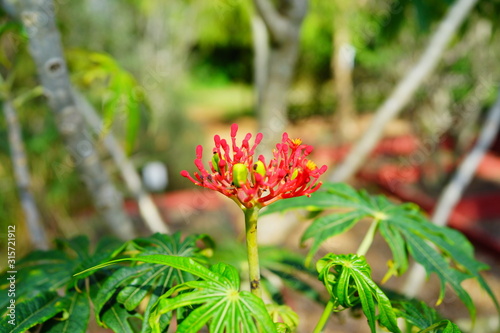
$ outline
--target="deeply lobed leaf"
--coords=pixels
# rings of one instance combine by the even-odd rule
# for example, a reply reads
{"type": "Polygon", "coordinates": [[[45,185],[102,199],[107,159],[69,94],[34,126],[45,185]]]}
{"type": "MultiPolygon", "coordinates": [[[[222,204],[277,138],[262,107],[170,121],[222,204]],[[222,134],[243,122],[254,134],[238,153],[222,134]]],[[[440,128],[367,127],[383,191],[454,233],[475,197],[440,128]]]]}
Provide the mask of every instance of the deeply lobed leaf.
{"type": "Polygon", "coordinates": [[[400,332],[396,322],[396,315],[388,298],[385,294],[376,284],[371,278],[371,269],[364,257],[352,254],[348,255],[342,255],[328,254],[317,262],[317,269],[319,274],[319,278],[328,290],[332,300],[337,307],[350,308],[360,304],[367,319],[372,332],[376,332],[375,323],[377,321],[392,332],[400,332]],[[376,314],[376,308],[378,308],[378,317],[376,314]]]}
{"type": "Polygon", "coordinates": [[[47,292],[32,299],[16,304],[14,318],[8,316],[3,316],[0,323],[1,332],[20,333],[24,332],[33,327],[46,321],[61,312],[66,311],[70,302],[69,298],[60,297],[54,292],[47,292]],[[14,325],[8,321],[14,319],[14,325]]]}
{"type": "Polygon", "coordinates": [[[401,275],[407,270],[410,255],[425,268],[428,274],[434,273],[439,277],[441,284],[441,289],[439,301],[444,297],[445,285],[449,284],[469,310],[471,317],[475,318],[475,307],[470,297],[460,284],[466,279],[475,278],[493,301],[499,313],[500,306],[494,294],[481,275],[481,271],[489,267],[474,258],[472,245],[464,236],[455,230],[434,225],[425,217],[417,206],[413,204],[393,204],[383,196],[370,196],[364,191],[357,191],[345,184],[324,184],[322,192],[313,193],[310,198],[294,198],[280,201],[273,204],[262,213],[266,214],[294,209],[307,209],[311,211],[319,211],[334,208],[337,212],[315,218],[302,237],[302,241],[313,239],[308,257],[309,261],[322,243],[329,238],[349,230],[353,226],[362,219],[367,218],[371,219],[391,249],[393,259],[390,263],[390,269],[386,278],[393,274],[401,275]]]}
{"type": "MultiPolygon", "coordinates": [[[[193,275],[185,270],[166,264],[160,259],[164,256],[181,257],[192,257],[203,261],[204,257],[198,254],[200,250],[195,243],[200,239],[211,246],[210,240],[204,235],[191,235],[182,240],[180,232],[172,235],[166,235],[157,233],[149,237],[136,239],[130,244],[140,252],[142,257],[157,258],[161,261],[134,261],[133,266],[121,268],[105,281],[96,298],[95,307],[96,319],[100,325],[109,326],[101,317],[104,306],[109,302],[121,304],[126,310],[131,311],[135,310],[145,298],[150,297],[144,313],[149,314],[153,305],[157,300],[159,296],[167,292],[171,287],[194,279],[193,275]]],[[[150,330],[149,323],[145,315],[142,331],[146,332],[150,330]]],[[[169,323],[169,317],[165,316],[160,320],[164,326],[169,323]]]]}
{"type": "MultiPolygon", "coordinates": [[[[240,280],[238,273],[234,267],[221,263],[211,267],[210,272],[215,275],[203,274],[204,281],[189,281],[173,288],[168,292],[160,297],[154,307],[153,313],[149,320],[154,332],[160,332],[161,330],[157,323],[160,316],[176,309],[197,306],[178,326],[177,332],[192,333],[198,332],[204,326],[208,326],[211,333],[234,332],[256,333],[261,332],[276,332],[276,329],[261,299],[246,291],[239,291],[240,280]],[[179,293],[174,297],[170,297],[175,293],[179,293]]],[[[183,267],[191,266],[190,271],[193,275],[195,271],[204,271],[206,268],[186,258],[177,258],[184,262],[183,267]]]]}

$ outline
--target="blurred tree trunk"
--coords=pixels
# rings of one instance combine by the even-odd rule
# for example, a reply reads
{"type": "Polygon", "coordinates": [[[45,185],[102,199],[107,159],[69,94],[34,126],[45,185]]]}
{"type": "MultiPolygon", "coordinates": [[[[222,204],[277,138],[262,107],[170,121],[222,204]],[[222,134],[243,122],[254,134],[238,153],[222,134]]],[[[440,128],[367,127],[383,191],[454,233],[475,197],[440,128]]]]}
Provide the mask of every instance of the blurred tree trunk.
{"type": "Polygon", "coordinates": [[[363,136],[352,149],[346,158],[334,171],[329,181],[336,182],[346,181],[357,172],[362,164],[376,146],[382,136],[385,125],[399,113],[407,104],[410,100],[412,96],[424,81],[427,76],[435,69],[442,54],[451,39],[478,0],[457,0],[450,9],[431,38],[427,47],[418,62],[398,84],[391,94],[375,113],[375,117],[363,136]]]}
{"type": "Polygon", "coordinates": [[[15,5],[18,17],[22,20],[29,37],[29,48],[37,68],[38,75],[56,120],[57,125],[73,160],[73,164],[65,167],[76,167],[90,194],[97,210],[113,233],[123,239],[133,238],[135,234],[131,220],[124,212],[122,197],[112,183],[102,164],[95,145],[95,139],[86,130],[83,118],[76,105],[73,97],[71,85],[63,52],[60,35],[55,24],[55,11],[51,0],[27,0],[18,2],[10,2],[15,5]]]}
{"type": "Polygon", "coordinates": [[[47,239],[44,227],[40,219],[35,200],[31,191],[31,178],[27,163],[27,159],[21,134],[21,130],[17,116],[16,111],[10,102],[6,100],[3,104],[3,109],[7,125],[8,136],[14,173],[25,218],[30,237],[35,248],[45,250],[49,248],[47,239]]]}
{"type": "Polygon", "coordinates": [[[267,65],[267,74],[266,79],[262,86],[260,107],[257,111],[259,123],[259,130],[265,135],[261,149],[265,151],[271,151],[275,144],[281,140],[281,136],[288,122],[287,117],[287,93],[292,81],[299,50],[299,37],[301,25],[307,10],[308,0],[279,0],[276,7],[271,0],[253,0],[258,12],[266,26],[270,39],[270,47],[267,65]]]}
{"type": "MultiPolygon", "coordinates": [[[[138,203],[139,210],[142,218],[151,232],[169,233],[169,229],[163,220],[154,202],[149,194],[145,190],[140,177],[131,161],[127,157],[122,147],[111,133],[103,138],[104,144],[119,170],[124,181],[128,189],[138,203]]],[[[103,123],[96,111],[78,91],[73,91],[73,95],[78,108],[82,113],[86,121],[97,136],[105,130],[103,123]]]]}
{"type": "Polygon", "coordinates": [[[264,94],[268,70],[269,48],[269,35],[265,24],[259,14],[255,13],[252,16],[252,36],[254,55],[254,75],[255,97],[255,107],[259,114],[262,108],[262,99],[264,94]]]}
{"type": "Polygon", "coordinates": [[[337,106],[335,114],[336,121],[333,123],[337,125],[334,129],[340,142],[347,142],[352,141],[356,132],[354,120],[355,112],[355,106],[353,94],[353,85],[352,74],[354,63],[354,48],[351,44],[351,40],[349,28],[349,21],[353,12],[353,1],[338,0],[336,3],[337,12],[333,20],[333,43],[334,47],[331,60],[332,75],[334,79],[334,83],[335,95],[337,99],[337,106]]]}

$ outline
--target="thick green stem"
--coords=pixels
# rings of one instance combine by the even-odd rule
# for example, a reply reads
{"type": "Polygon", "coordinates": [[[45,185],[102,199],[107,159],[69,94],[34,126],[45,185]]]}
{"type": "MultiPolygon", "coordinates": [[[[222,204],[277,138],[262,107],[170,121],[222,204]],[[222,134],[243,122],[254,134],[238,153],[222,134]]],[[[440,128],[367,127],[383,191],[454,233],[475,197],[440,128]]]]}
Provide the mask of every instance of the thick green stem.
{"type": "Polygon", "coordinates": [[[245,210],[246,241],[247,247],[247,252],[249,268],[250,289],[253,294],[261,298],[260,281],[260,272],[258,252],[257,231],[257,225],[259,209],[254,207],[255,208],[249,208],[245,210]]]}
{"type": "Polygon", "coordinates": [[[358,249],[357,254],[361,256],[366,254],[373,241],[378,225],[380,221],[378,219],[374,221],[373,221],[363,240],[358,249]]]}
{"type": "Polygon", "coordinates": [[[331,299],[325,307],[325,308],[313,332],[314,333],[320,333],[322,332],[324,327],[327,323],[333,309],[334,305],[334,304],[331,299]]]}

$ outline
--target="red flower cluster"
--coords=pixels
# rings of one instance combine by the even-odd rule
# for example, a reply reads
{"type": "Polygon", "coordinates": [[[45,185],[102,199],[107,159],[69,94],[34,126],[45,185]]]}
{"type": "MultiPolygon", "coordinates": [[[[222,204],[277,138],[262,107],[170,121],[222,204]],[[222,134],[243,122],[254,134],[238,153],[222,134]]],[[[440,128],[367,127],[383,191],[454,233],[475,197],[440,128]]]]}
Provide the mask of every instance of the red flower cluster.
{"type": "Polygon", "coordinates": [[[262,140],[263,135],[258,133],[252,148],[249,141],[252,136],[249,132],[243,140],[239,147],[236,143],[237,124],[232,124],[231,129],[231,147],[225,139],[221,139],[218,134],[214,136],[215,146],[208,172],[203,165],[202,158],[203,149],[201,145],[197,146],[195,164],[200,171],[194,173],[194,179],[186,170],[182,171],[181,175],[187,178],[197,185],[215,190],[232,199],[243,208],[262,207],[283,198],[288,198],[311,194],[320,188],[321,184],[317,179],[327,170],[326,165],[319,168],[310,160],[306,158],[313,150],[312,146],[304,145],[300,139],[289,139],[288,134],[284,132],[282,142],[277,144],[273,152],[273,157],[268,165],[261,154],[254,163],[254,153],[257,146],[262,140]]]}

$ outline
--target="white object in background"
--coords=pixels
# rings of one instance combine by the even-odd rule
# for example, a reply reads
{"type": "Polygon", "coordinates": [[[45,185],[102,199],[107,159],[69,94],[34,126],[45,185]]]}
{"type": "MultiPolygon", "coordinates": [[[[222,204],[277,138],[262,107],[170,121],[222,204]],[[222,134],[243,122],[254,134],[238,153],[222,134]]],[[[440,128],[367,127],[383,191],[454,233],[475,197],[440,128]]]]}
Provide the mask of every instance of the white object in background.
{"type": "Polygon", "coordinates": [[[158,161],[154,161],[146,164],[143,168],[142,173],[143,181],[144,185],[148,191],[159,192],[165,190],[168,184],[168,174],[166,166],[164,163],[158,161]]]}
{"type": "Polygon", "coordinates": [[[340,48],[339,53],[340,51],[340,56],[342,65],[343,67],[351,70],[353,69],[355,65],[356,49],[353,45],[346,43],[344,43],[340,48]]]}

